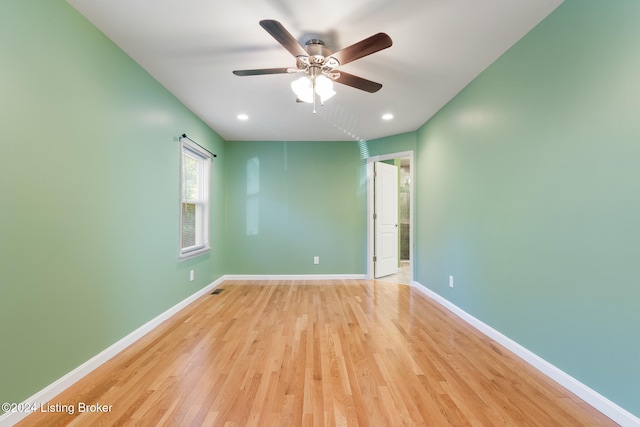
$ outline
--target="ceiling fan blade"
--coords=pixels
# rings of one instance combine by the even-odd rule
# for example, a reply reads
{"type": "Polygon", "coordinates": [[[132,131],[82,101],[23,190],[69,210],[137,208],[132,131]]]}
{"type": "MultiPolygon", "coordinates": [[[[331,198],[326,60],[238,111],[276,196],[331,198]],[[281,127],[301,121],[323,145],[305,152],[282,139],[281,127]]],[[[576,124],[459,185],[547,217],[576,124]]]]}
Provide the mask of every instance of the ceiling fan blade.
{"type": "Polygon", "coordinates": [[[238,76],[267,75],[265,74],[284,74],[289,73],[289,69],[287,66],[282,68],[257,69],[245,70],[234,70],[233,73],[238,76]]]}
{"type": "Polygon", "coordinates": [[[309,56],[306,51],[298,42],[286,29],[280,22],[273,20],[261,20],[260,24],[268,33],[295,57],[302,56],[309,56]]]}
{"type": "Polygon", "coordinates": [[[387,48],[392,45],[392,40],[386,33],[378,33],[354,44],[344,48],[330,55],[330,57],[334,58],[342,65],[387,48]]]}
{"type": "Polygon", "coordinates": [[[371,93],[375,93],[382,88],[382,84],[365,79],[345,72],[339,71],[340,75],[335,81],[342,84],[349,86],[371,93]]]}

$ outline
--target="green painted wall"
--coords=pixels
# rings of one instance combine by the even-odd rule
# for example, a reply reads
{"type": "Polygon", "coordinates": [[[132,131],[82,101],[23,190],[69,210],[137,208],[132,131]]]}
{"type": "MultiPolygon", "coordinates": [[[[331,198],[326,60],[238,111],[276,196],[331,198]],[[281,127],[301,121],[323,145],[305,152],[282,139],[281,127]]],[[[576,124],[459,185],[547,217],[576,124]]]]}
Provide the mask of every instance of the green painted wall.
{"type": "Polygon", "coordinates": [[[223,208],[224,194],[224,142],[92,25],[62,0],[0,1],[0,236],[0,326],[2,333],[0,356],[0,401],[19,402],[66,374],[127,334],[222,275],[223,208]],[[212,253],[193,260],[177,263],[179,145],[176,137],[183,132],[221,154],[213,163],[212,253]],[[195,282],[188,282],[189,269],[195,269],[195,282]]]}
{"type": "Polygon", "coordinates": [[[266,142],[232,142],[227,144],[226,155],[227,209],[226,222],[227,272],[233,274],[366,274],[366,178],[357,142],[266,142]],[[320,264],[313,265],[313,256],[320,256],[320,264]]]}
{"type": "Polygon", "coordinates": [[[364,149],[369,157],[379,156],[396,153],[410,151],[414,151],[414,156],[417,145],[417,132],[409,132],[407,133],[399,134],[364,142],[364,149]]]}
{"type": "Polygon", "coordinates": [[[566,0],[559,8],[476,79],[418,131],[417,186],[418,190],[416,280],[428,287],[636,415],[640,415],[640,286],[637,272],[640,235],[640,166],[640,121],[637,116],[640,109],[640,24],[640,1],[566,0]],[[455,289],[446,286],[449,274],[455,277],[455,289]]]}
{"type": "Polygon", "coordinates": [[[226,154],[227,209],[226,218],[226,267],[229,274],[279,275],[314,274],[366,274],[366,158],[374,156],[416,149],[416,133],[412,132],[369,141],[305,142],[269,141],[233,142],[227,143],[226,154]],[[320,256],[320,265],[313,265],[313,256],[320,256]]]}

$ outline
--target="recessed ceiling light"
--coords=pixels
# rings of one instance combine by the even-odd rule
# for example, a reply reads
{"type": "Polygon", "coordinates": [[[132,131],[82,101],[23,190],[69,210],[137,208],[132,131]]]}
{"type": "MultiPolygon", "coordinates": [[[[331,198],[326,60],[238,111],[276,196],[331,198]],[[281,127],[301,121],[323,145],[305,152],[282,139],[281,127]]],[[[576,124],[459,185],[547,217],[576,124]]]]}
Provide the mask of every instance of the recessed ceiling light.
{"type": "Polygon", "coordinates": [[[237,119],[243,121],[244,121],[248,120],[249,116],[245,114],[238,114],[237,119]]]}
{"type": "Polygon", "coordinates": [[[390,120],[394,118],[393,114],[387,113],[382,116],[383,121],[384,120],[390,120]]]}

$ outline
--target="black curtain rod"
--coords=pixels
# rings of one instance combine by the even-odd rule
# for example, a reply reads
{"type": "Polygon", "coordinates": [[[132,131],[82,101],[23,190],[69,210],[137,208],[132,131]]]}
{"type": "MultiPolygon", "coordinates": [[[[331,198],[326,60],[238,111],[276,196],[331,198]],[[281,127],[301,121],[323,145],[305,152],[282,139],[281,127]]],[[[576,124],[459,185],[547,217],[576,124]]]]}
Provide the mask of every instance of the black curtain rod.
{"type": "Polygon", "coordinates": [[[184,133],[181,136],[181,138],[183,138],[187,139],[193,143],[209,153],[214,157],[217,157],[217,155],[213,153],[209,150],[196,142],[190,138],[184,133]]]}

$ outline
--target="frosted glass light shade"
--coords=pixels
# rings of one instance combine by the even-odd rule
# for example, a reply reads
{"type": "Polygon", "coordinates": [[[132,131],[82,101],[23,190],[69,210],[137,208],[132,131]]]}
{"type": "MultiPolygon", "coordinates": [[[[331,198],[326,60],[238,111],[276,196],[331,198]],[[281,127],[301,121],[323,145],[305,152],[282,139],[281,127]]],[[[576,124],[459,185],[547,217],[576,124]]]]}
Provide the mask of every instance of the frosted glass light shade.
{"type": "Polygon", "coordinates": [[[301,101],[308,103],[313,103],[313,89],[311,80],[305,76],[295,80],[291,83],[291,87],[293,91],[301,101]]]}
{"type": "Polygon", "coordinates": [[[333,82],[327,77],[323,75],[316,76],[315,89],[316,93],[320,96],[322,104],[337,93],[333,89],[333,82]]]}

